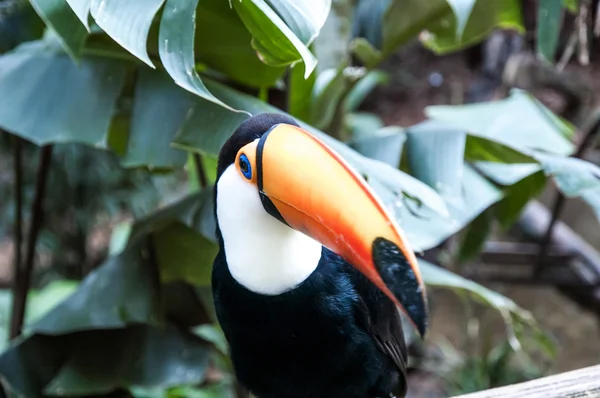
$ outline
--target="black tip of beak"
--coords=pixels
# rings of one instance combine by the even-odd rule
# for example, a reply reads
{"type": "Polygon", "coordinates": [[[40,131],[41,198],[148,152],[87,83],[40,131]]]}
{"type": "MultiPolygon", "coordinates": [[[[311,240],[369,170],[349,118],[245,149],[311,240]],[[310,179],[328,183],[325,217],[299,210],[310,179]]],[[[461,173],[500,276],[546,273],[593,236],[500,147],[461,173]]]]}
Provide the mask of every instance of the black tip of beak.
{"type": "Polygon", "coordinates": [[[396,244],[384,238],[378,238],[373,241],[372,251],[374,264],[383,281],[388,288],[395,296],[403,307],[409,317],[417,328],[422,338],[424,337],[427,327],[428,315],[424,293],[418,281],[414,271],[411,265],[396,244]]]}

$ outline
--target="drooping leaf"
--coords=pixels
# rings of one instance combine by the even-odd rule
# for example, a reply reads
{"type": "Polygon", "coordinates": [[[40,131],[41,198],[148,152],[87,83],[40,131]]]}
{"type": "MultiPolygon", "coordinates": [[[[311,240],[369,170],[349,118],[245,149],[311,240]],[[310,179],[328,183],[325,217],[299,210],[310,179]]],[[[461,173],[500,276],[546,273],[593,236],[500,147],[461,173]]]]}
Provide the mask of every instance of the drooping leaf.
{"type": "Polygon", "coordinates": [[[475,218],[471,223],[467,225],[466,230],[459,247],[458,254],[458,261],[465,262],[474,259],[481,251],[487,239],[491,232],[493,217],[492,211],[488,209],[475,218]]]}
{"type": "Polygon", "coordinates": [[[88,395],[109,392],[117,388],[142,387],[165,388],[181,385],[197,385],[204,380],[209,361],[209,353],[208,346],[194,335],[171,324],[167,324],[164,330],[143,325],[131,326],[125,329],[87,332],[73,337],[73,341],[69,343],[70,355],[58,372],[44,390],[45,394],[58,395],[88,395]]]}
{"type": "MultiPolygon", "coordinates": [[[[234,81],[248,86],[260,88],[273,86],[285,71],[285,67],[274,67],[266,64],[260,60],[255,49],[251,46],[252,36],[242,22],[235,10],[231,8],[229,2],[220,0],[202,0],[196,16],[195,35],[195,55],[200,62],[215,70],[225,74],[234,81]]],[[[303,69],[303,65],[296,65],[296,69],[303,69]]]]}
{"type": "Polygon", "coordinates": [[[455,106],[431,106],[424,109],[427,116],[465,130],[470,134],[493,140],[526,153],[536,150],[542,150],[553,154],[568,155],[574,150],[574,145],[566,138],[572,134],[573,128],[562,122],[531,95],[521,90],[513,89],[509,97],[501,100],[483,103],[455,106]]]}
{"type": "Polygon", "coordinates": [[[495,206],[494,210],[495,214],[501,225],[505,230],[511,226],[518,218],[529,201],[541,194],[546,184],[546,178],[543,172],[537,171],[510,186],[505,189],[505,197],[495,206]]]}
{"type": "Polygon", "coordinates": [[[284,0],[266,0],[272,9],[278,14],[292,31],[304,44],[308,46],[316,39],[328,16],[331,8],[331,0],[314,1],[310,0],[297,0],[292,2],[284,0]]]}
{"type": "Polygon", "coordinates": [[[122,86],[126,69],[123,61],[95,57],[83,58],[78,66],[63,53],[55,51],[42,42],[30,43],[0,57],[0,90],[3,94],[0,98],[0,126],[5,129],[38,145],[66,142],[76,142],[98,147],[106,147],[107,134],[115,107],[115,103],[122,86]],[[28,76],[27,80],[21,77],[28,76]]]}
{"type": "Polygon", "coordinates": [[[237,0],[232,2],[234,7],[244,24],[253,36],[252,45],[260,54],[263,61],[271,66],[287,66],[300,60],[304,62],[305,70],[304,75],[307,79],[316,67],[317,60],[307,47],[264,0],[237,0]]]}
{"type": "Polygon", "coordinates": [[[464,131],[457,129],[440,129],[439,124],[429,121],[425,121],[409,128],[407,132],[407,149],[408,161],[413,175],[434,189],[448,202],[453,202],[460,206],[461,202],[464,156],[463,156],[466,143],[466,135],[464,131]]]}
{"type": "Polygon", "coordinates": [[[537,21],[537,33],[536,37],[537,53],[549,62],[553,62],[555,57],[559,35],[561,30],[563,7],[563,0],[539,0],[538,4],[537,21]]]}
{"type": "Polygon", "coordinates": [[[212,263],[218,251],[217,246],[199,233],[179,222],[176,222],[154,233],[154,239],[162,282],[183,281],[195,286],[210,286],[212,263]]]}
{"type": "Polygon", "coordinates": [[[383,56],[381,52],[377,49],[368,41],[362,37],[358,37],[350,42],[350,48],[352,52],[366,67],[373,68],[382,60],[383,56]]]}
{"type": "Polygon", "coordinates": [[[310,121],[311,111],[311,100],[317,74],[315,73],[311,74],[307,79],[304,78],[301,64],[296,64],[291,69],[289,73],[288,102],[288,113],[298,119],[308,122],[310,121]]]}
{"type": "Polygon", "coordinates": [[[326,70],[319,74],[315,81],[313,88],[312,97],[310,101],[310,115],[309,120],[310,124],[319,129],[323,130],[328,128],[335,114],[335,112],[342,98],[347,91],[348,83],[344,71],[344,64],[337,70],[332,69],[326,70]]]}
{"type": "Polygon", "coordinates": [[[183,151],[169,147],[171,142],[196,101],[195,96],[175,85],[164,73],[144,68],[139,71],[135,90],[129,137],[126,155],[122,162],[125,167],[133,167],[148,166],[152,168],[172,168],[184,166],[186,159],[186,155],[183,151]]]}
{"type": "Polygon", "coordinates": [[[414,38],[424,29],[434,22],[439,20],[443,17],[448,15],[453,16],[451,8],[446,0],[433,0],[425,2],[418,0],[409,0],[405,1],[391,1],[389,6],[384,14],[382,22],[382,37],[383,41],[381,49],[385,58],[399,47],[414,38]]]}
{"type": "Polygon", "coordinates": [[[40,333],[56,335],[85,330],[121,328],[129,324],[138,323],[157,324],[161,322],[156,287],[157,281],[153,280],[148,260],[143,258],[139,250],[128,250],[110,258],[101,266],[90,273],[82,282],[75,292],[39,320],[27,328],[27,333],[40,333]]]}
{"type": "Polygon", "coordinates": [[[227,109],[235,110],[212,94],[203,83],[195,69],[194,43],[195,17],[198,0],[166,0],[159,29],[159,52],[160,58],[166,70],[177,84],[190,92],[227,109]]]}
{"type": "Polygon", "coordinates": [[[67,3],[66,0],[31,0],[30,2],[37,13],[48,27],[54,31],[58,40],[65,50],[73,60],[78,60],[87,35],[86,29],[82,25],[77,16],[67,3]]]}
{"type": "Polygon", "coordinates": [[[146,45],[150,28],[154,17],[162,6],[165,0],[130,0],[126,1],[116,0],[91,0],[91,4],[90,8],[91,14],[98,26],[120,45],[126,49],[149,66],[155,68],[154,64],[148,55],[146,45]]]}
{"type": "Polygon", "coordinates": [[[425,284],[431,286],[448,288],[465,291],[472,294],[480,301],[498,310],[505,317],[510,318],[512,313],[524,319],[532,320],[531,314],[518,306],[515,302],[504,296],[474,282],[460,276],[436,265],[434,265],[422,259],[418,259],[419,264],[425,284]]]}
{"type": "Polygon", "coordinates": [[[90,11],[92,0],[66,0],[81,22],[89,32],[90,28],[88,18],[90,11]]]}
{"type": "MultiPolygon", "coordinates": [[[[524,32],[521,10],[521,2],[517,0],[477,0],[471,8],[468,20],[464,19],[465,12],[459,14],[451,12],[446,13],[426,26],[425,31],[420,38],[424,45],[439,54],[461,50],[484,40],[495,28],[503,28],[515,30],[520,33],[524,32]],[[461,23],[465,24],[461,30],[461,23]],[[460,35],[456,34],[462,31],[460,35]]],[[[447,0],[451,4],[465,3],[463,11],[467,11],[469,0],[447,0]]]]}
{"type": "Polygon", "coordinates": [[[582,192],[592,189],[600,189],[600,168],[592,163],[581,159],[570,157],[564,157],[539,153],[535,156],[541,163],[546,175],[551,176],[560,190],[568,197],[575,197],[581,195],[582,192]]]}
{"type": "Polygon", "coordinates": [[[456,19],[456,35],[459,40],[462,36],[464,32],[467,23],[471,15],[474,6],[477,0],[447,0],[453,11],[456,19]]]}
{"type": "Polygon", "coordinates": [[[445,218],[428,209],[420,207],[410,201],[389,204],[396,216],[408,239],[415,250],[426,250],[436,246],[471,222],[485,210],[503,197],[502,192],[486,179],[480,175],[469,165],[465,163],[461,189],[462,195],[460,203],[446,202],[449,213],[445,218]]]}
{"type": "Polygon", "coordinates": [[[371,70],[364,75],[354,86],[348,93],[344,106],[345,110],[348,112],[354,112],[375,87],[379,85],[388,83],[390,79],[389,75],[387,73],[377,70],[371,70]]]}

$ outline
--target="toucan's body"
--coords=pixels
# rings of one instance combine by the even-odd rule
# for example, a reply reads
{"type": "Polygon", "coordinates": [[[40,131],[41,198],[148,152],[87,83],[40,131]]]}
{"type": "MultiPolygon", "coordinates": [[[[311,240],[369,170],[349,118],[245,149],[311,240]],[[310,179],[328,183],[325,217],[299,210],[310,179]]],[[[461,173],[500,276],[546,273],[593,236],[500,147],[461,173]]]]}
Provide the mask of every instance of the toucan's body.
{"type": "Polygon", "coordinates": [[[230,346],[233,365],[239,382],[257,398],[383,398],[393,394],[404,396],[406,389],[406,348],[403,337],[399,310],[404,310],[422,334],[425,328],[426,308],[423,287],[413,253],[409,250],[398,228],[366,185],[340,158],[321,142],[297,127],[293,120],[278,115],[261,114],[243,123],[224,146],[220,154],[215,195],[218,240],[220,249],[213,266],[213,295],[218,318],[230,346]]]}

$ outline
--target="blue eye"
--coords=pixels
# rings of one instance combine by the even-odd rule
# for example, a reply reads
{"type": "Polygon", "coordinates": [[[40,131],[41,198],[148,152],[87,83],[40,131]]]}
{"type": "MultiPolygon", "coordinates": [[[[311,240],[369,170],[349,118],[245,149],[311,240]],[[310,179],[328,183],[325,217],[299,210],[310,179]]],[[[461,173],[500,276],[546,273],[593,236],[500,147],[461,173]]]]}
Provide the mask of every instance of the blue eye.
{"type": "Polygon", "coordinates": [[[246,155],[242,154],[239,159],[239,166],[241,171],[245,178],[249,179],[249,181],[252,177],[252,169],[249,161],[246,155]]]}

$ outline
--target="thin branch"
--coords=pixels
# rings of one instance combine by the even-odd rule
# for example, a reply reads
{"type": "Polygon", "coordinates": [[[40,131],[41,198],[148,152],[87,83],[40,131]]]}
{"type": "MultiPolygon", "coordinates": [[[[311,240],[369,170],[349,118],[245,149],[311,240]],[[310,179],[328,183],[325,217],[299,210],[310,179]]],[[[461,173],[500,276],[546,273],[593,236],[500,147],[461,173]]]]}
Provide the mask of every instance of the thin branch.
{"type": "Polygon", "coordinates": [[[576,31],[573,31],[570,36],[566,47],[559,61],[556,66],[557,70],[562,71],[566,66],[571,59],[574,53],[578,43],[578,36],[576,31]]]}
{"type": "Polygon", "coordinates": [[[20,335],[24,320],[28,292],[30,288],[33,265],[37,240],[43,221],[43,204],[45,193],[47,178],[49,172],[53,146],[49,145],[41,148],[36,180],[35,193],[31,211],[32,217],[27,239],[27,249],[25,261],[15,281],[16,283],[15,294],[13,298],[13,303],[11,321],[11,339],[20,335]]]}
{"type": "MultiPolygon", "coordinates": [[[[14,158],[15,200],[16,204],[15,209],[14,232],[14,249],[15,247],[14,257],[12,291],[13,297],[17,297],[17,294],[19,286],[18,282],[20,278],[22,262],[22,227],[23,223],[22,202],[23,197],[22,192],[22,141],[20,137],[14,135],[14,158]]],[[[11,323],[10,337],[12,338],[19,334],[15,324],[11,323]]]]}
{"type": "Polygon", "coordinates": [[[579,14],[577,20],[577,27],[579,35],[579,47],[578,58],[581,65],[587,66],[589,63],[589,54],[588,31],[588,19],[590,4],[590,0],[582,0],[580,4],[579,14]]]}
{"type": "Polygon", "coordinates": [[[198,153],[194,153],[193,155],[194,163],[198,180],[198,183],[201,189],[207,188],[208,184],[208,180],[205,169],[203,164],[201,155],[198,153]]]}

